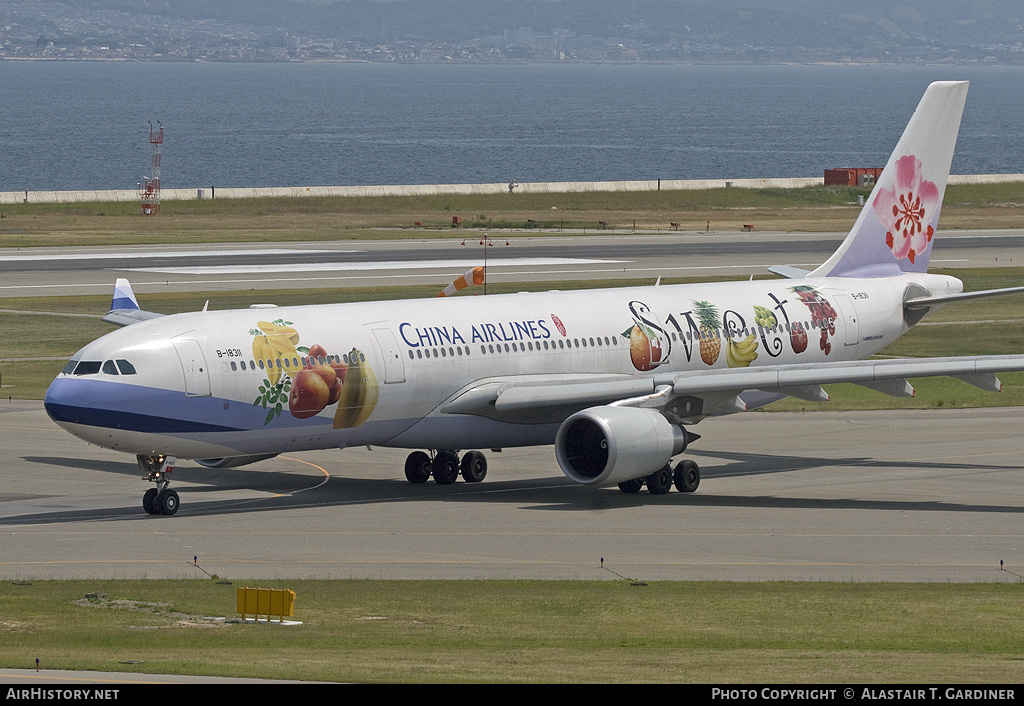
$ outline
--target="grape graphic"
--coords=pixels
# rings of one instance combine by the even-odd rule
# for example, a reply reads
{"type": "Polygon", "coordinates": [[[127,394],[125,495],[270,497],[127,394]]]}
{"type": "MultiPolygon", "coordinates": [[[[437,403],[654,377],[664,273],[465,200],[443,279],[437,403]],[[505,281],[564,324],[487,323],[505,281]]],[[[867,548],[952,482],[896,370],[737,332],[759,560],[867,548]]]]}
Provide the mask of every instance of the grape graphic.
{"type": "MultiPolygon", "coordinates": [[[[817,322],[821,332],[819,346],[826,356],[830,354],[832,349],[830,337],[835,335],[836,329],[835,324],[837,313],[829,301],[819,294],[813,287],[803,285],[792,288],[792,290],[809,310],[813,321],[817,322]]],[[[796,342],[794,338],[794,349],[796,353],[796,342]]],[[[803,344],[806,348],[806,339],[803,344]]],[[[806,337],[806,331],[802,334],[806,337]]]]}

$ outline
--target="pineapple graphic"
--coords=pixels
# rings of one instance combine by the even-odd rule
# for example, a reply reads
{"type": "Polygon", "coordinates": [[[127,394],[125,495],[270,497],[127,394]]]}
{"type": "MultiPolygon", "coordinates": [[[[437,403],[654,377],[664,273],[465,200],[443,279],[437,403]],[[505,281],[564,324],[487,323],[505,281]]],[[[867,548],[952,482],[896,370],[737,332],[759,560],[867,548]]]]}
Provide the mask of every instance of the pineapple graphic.
{"type": "Polygon", "coordinates": [[[719,314],[713,305],[705,301],[694,302],[694,310],[700,326],[700,342],[699,346],[701,358],[705,364],[711,366],[718,360],[721,349],[721,341],[715,333],[719,325],[719,314]]]}

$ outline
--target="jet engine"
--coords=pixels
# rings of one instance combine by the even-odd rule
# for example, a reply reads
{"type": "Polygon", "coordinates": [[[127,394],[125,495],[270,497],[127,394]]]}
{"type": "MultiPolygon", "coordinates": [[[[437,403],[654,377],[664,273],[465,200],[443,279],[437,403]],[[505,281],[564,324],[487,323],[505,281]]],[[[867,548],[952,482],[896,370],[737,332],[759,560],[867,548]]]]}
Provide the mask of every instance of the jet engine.
{"type": "Polygon", "coordinates": [[[569,417],[558,429],[555,444],[557,461],[565,474],[575,482],[588,485],[611,485],[646,476],[666,466],[672,457],[686,449],[687,435],[681,427],[671,424],[658,410],[632,407],[598,406],[583,410],[569,417]]]}
{"type": "Polygon", "coordinates": [[[210,468],[230,468],[242,466],[275,457],[277,453],[265,454],[242,456],[216,458],[198,459],[193,459],[198,463],[203,466],[210,468]]]}

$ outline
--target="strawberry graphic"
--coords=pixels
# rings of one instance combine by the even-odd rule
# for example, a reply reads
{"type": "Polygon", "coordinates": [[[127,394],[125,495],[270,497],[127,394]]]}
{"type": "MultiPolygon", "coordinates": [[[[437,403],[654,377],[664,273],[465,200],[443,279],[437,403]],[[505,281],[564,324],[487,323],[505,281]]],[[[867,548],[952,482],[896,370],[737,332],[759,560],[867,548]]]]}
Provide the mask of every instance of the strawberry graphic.
{"type": "Polygon", "coordinates": [[[808,345],[808,336],[806,330],[797,324],[792,325],[790,335],[792,347],[795,353],[801,353],[805,351],[808,345]]]}

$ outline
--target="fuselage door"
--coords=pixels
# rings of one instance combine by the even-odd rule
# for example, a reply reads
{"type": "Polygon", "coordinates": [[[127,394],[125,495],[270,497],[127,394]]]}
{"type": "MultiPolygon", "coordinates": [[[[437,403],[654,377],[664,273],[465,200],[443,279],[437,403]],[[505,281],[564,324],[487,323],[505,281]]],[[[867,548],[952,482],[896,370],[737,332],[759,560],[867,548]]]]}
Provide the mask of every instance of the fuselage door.
{"type": "Polygon", "coordinates": [[[373,328],[372,333],[381,351],[384,362],[385,383],[401,383],[405,382],[404,364],[397,339],[391,329],[385,328],[373,328]]]}
{"type": "Polygon", "coordinates": [[[858,318],[857,311],[852,299],[847,294],[835,294],[834,299],[839,311],[845,333],[845,345],[849,346],[858,344],[860,341],[860,328],[858,318]]]}
{"type": "Polygon", "coordinates": [[[204,355],[197,341],[190,339],[173,340],[174,347],[178,356],[183,370],[185,385],[185,394],[189,396],[211,396],[210,377],[204,355]]]}

